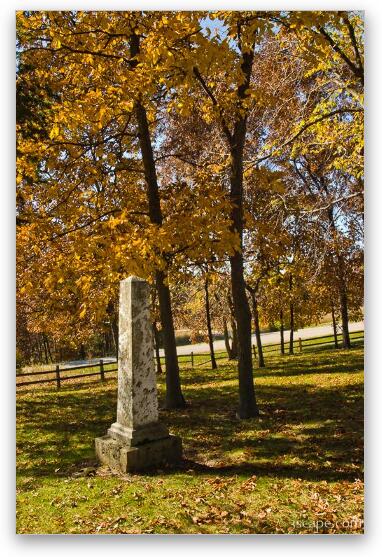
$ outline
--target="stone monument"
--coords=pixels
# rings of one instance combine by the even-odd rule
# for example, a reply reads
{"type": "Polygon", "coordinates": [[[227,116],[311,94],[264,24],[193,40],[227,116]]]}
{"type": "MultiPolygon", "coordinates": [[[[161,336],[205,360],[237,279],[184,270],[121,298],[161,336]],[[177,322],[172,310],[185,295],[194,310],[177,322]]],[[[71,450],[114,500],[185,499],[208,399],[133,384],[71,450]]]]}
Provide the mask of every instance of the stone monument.
{"type": "Polygon", "coordinates": [[[108,430],[107,435],[95,439],[96,456],[100,462],[122,472],[136,471],[162,464],[180,460],[182,451],[181,438],[169,434],[166,427],[158,421],[158,406],[154,357],[154,351],[150,313],[149,285],[142,279],[132,276],[120,282],[118,385],[117,419],[108,430]]]}

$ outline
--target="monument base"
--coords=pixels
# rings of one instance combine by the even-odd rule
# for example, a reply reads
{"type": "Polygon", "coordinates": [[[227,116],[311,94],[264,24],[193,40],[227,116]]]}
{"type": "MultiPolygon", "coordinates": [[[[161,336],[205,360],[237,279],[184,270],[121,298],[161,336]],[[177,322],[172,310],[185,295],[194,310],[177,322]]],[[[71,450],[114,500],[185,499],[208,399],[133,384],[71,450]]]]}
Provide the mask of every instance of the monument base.
{"type": "Polygon", "coordinates": [[[147,442],[137,446],[130,446],[110,437],[110,435],[106,435],[95,439],[95,444],[96,456],[101,463],[108,466],[112,469],[123,473],[132,472],[137,472],[149,468],[168,463],[174,463],[180,460],[182,456],[182,445],[181,438],[173,435],[156,440],[147,442]]]}
{"type": "Polygon", "coordinates": [[[107,433],[110,437],[127,446],[138,446],[142,444],[168,437],[169,436],[169,432],[165,425],[160,422],[157,422],[146,424],[137,428],[128,428],[123,426],[117,422],[114,422],[108,430],[107,433]]]}

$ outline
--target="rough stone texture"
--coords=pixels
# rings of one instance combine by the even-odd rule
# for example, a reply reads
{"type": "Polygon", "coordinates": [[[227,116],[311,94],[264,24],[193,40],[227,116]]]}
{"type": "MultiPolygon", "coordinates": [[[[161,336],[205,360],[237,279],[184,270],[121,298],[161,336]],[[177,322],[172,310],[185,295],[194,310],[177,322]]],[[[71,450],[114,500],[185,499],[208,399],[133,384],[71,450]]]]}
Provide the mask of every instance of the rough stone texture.
{"type": "Polygon", "coordinates": [[[181,440],[174,436],[170,436],[166,427],[158,421],[158,407],[152,331],[150,313],[149,285],[143,280],[136,277],[130,277],[120,282],[119,329],[118,390],[117,419],[108,430],[108,435],[96,439],[96,454],[101,462],[121,471],[136,470],[165,462],[171,462],[181,457],[181,440]]]}
{"type": "Polygon", "coordinates": [[[136,472],[160,465],[178,462],[182,456],[182,446],[180,437],[171,435],[162,439],[143,444],[137,447],[130,447],[113,439],[108,435],[95,439],[96,454],[98,459],[102,464],[107,465],[112,469],[123,473],[132,472],[136,472]]]}

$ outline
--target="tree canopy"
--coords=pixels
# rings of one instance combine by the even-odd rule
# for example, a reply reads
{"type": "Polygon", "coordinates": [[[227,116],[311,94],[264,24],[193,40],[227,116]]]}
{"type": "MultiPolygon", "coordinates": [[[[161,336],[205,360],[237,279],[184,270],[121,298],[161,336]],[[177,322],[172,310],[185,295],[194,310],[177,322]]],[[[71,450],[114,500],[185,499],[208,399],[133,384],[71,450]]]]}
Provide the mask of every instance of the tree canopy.
{"type": "Polygon", "coordinates": [[[80,346],[116,319],[118,283],[130,273],[146,278],[157,292],[158,318],[163,327],[170,407],[183,404],[175,351],[174,323],[183,320],[195,331],[206,326],[204,285],[209,286],[208,302],[214,328],[237,327],[240,404],[239,414],[244,418],[257,414],[252,377],[251,332],[251,300],[256,303],[260,326],[285,320],[307,325],[332,310],[342,319],[345,336],[349,315],[357,315],[362,307],[363,199],[363,91],[364,76],[363,19],[360,12],[219,11],[215,12],[138,12],[26,11],[17,13],[17,209],[18,325],[29,334],[43,334],[58,343],[80,346]]]}

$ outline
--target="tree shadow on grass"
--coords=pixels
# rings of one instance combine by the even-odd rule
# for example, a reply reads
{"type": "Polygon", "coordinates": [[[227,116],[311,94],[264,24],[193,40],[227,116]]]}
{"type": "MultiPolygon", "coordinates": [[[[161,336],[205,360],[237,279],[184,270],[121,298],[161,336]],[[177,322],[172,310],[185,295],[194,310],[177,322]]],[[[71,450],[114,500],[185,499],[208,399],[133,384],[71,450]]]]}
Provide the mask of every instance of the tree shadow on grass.
{"type": "MultiPolygon", "coordinates": [[[[161,411],[161,418],[172,431],[183,438],[185,461],[173,472],[193,469],[196,473],[234,475],[262,475],[330,481],[359,478],[362,457],[363,411],[362,385],[279,384],[261,385],[258,390],[259,403],[262,413],[259,419],[241,421],[234,416],[237,403],[236,383],[231,382],[236,373],[221,370],[217,372],[194,375],[191,371],[184,383],[188,406],[176,412],[161,411]]],[[[20,458],[18,473],[19,477],[54,477],[67,475],[87,462],[94,462],[94,438],[103,435],[115,418],[116,398],[116,385],[110,383],[103,385],[96,385],[89,390],[80,387],[71,389],[18,397],[18,420],[19,424],[18,447],[20,458]]],[[[302,375],[308,364],[302,362],[298,373],[300,362],[295,360],[291,375],[302,375]]]]}
{"type": "MultiPolygon", "coordinates": [[[[266,368],[259,368],[254,364],[254,378],[281,377],[289,377],[314,374],[315,375],[323,374],[350,373],[355,373],[360,371],[363,367],[363,355],[361,351],[355,352],[358,349],[344,350],[336,350],[327,350],[325,355],[319,349],[320,354],[314,353],[303,353],[290,356],[286,354],[283,356],[269,355],[265,354],[266,368]]],[[[222,383],[238,379],[236,370],[232,367],[232,363],[219,363],[219,367],[215,370],[210,369],[207,365],[204,369],[191,369],[189,368],[181,370],[182,384],[186,386],[195,384],[199,386],[206,382],[215,381],[222,383]]]]}

